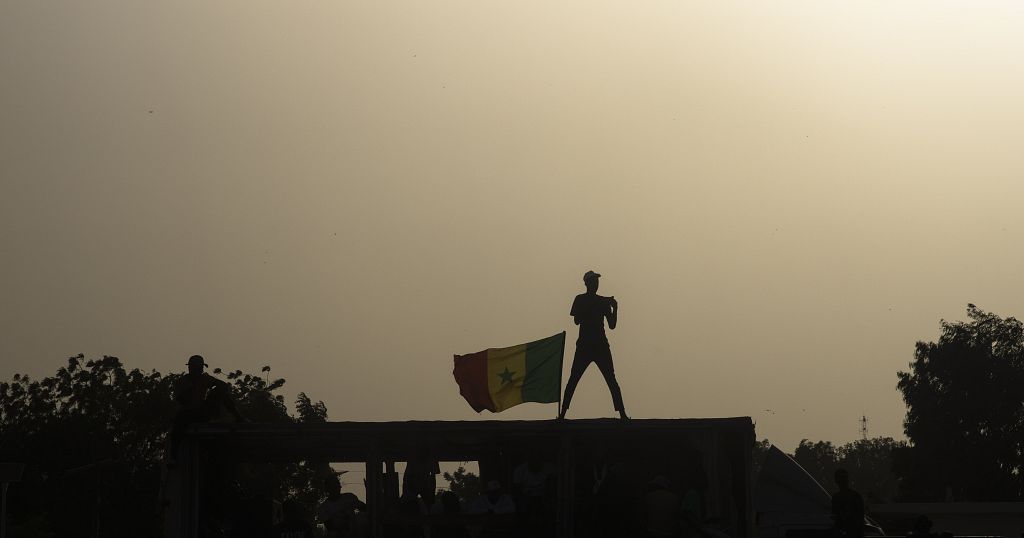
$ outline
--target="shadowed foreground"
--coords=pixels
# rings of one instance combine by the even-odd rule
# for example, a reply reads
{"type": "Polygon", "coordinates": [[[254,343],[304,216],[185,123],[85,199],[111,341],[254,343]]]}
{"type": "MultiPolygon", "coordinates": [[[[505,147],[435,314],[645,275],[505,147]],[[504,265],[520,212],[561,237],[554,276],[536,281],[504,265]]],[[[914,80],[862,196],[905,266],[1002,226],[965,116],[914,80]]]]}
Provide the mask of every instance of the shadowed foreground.
{"type": "Polygon", "coordinates": [[[521,421],[339,423],[273,425],[249,424],[195,424],[183,436],[181,457],[168,474],[165,490],[167,536],[198,538],[212,522],[230,518],[229,508],[218,503],[218,492],[239,463],[310,461],[361,462],[366,465],[366,509],[348,536],[407,536],[425,526],[439,530],[463,527],[486,536],[617,536],[657,524],[643,508],[661,496],[697,495],[694,525],[712,525],[718,532],[738,538],[752,537],[751,478],[752,421],[747,417],[715,419],[680,419],[521,421]],[[406,462],[405,482],[410,484],[409,468],[431,469],[440,461],[477,461],[486,494],[507,491],[517,508],[513,513],[482,509],[450,514],[415,509],[433,500],[433,488],[400,488],[395,463],[406,462]],[[531,476],[530,469],[546,469],[551,478],[535,490],[523,486],[523,476],[531,476]]]}

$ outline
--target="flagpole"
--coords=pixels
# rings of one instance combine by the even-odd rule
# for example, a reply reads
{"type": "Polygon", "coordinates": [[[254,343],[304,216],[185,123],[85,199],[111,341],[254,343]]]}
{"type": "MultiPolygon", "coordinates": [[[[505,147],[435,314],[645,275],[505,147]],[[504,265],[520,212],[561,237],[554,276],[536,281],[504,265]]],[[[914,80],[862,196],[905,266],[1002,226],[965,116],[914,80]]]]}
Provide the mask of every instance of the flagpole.
{"type": "Polygon", "coordinates": [[[556,420],[560,415],[561,411],[562,387],[562,379],[564,368],[564,351],[565,347],[566,331],[562,331],[561,349],[560,358],[559,380],[558,389],[558,400],[556,412],[556,420]]]}

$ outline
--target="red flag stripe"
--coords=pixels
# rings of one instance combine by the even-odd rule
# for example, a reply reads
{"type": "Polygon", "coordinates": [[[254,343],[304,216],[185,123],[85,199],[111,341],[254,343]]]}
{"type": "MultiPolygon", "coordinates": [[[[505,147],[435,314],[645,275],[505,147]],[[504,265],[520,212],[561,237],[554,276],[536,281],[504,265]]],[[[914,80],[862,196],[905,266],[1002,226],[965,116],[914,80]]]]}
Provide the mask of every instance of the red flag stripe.
{"type": "Polygon", "coordinates": [[[492,400],[488,389],[487,376],[487,363],[488,355],[487,350],[465,355],[455,355],[453,373],[461,394],[476,412],[486,409],[492,412],[496,411],[496,406],[492,400]]]}

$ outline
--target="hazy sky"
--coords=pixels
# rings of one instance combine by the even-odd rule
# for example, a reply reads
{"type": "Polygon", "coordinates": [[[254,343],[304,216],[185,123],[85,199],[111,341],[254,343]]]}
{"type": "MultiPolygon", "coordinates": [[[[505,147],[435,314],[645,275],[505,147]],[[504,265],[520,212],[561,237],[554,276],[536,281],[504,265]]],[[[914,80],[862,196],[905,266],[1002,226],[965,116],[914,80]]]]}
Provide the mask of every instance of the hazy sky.
{"type": "MultiPolygon", "coordinates": [[[[521,343],[574,328],[567,311],[587,269],[603,272],[602,291],[620,301],[620,325],[609,335],[627,407],[635,417],[753,416],[759,434],[790,450],[802,438],[850,441],[867,414],[871,435],[901,435],[904,406],[894,386],[918,339],[936,339],[941,318],[962,319],[968,302],[1003,315],[1023,315],[1024,225],[1024,4],[1014,1],[599,2],[595,1],[274,2],[3,0],[0,13],[0,375],[51,375],[71,354],[117,355],[131,367],[181,372],[188,354],[202,353],[212,366],[256,371],[265,364],[286,379],[289,397],[300,390],[326,402],[333,420],[474,419],[452,379],[452,354],[521,343]]],[[[596,368],[583,377],[570,416],[613,416],[610,398],[596,368]]],[[[552,418],[556,406],[528,404],[495,416],[501,419],[552,418]]]]}

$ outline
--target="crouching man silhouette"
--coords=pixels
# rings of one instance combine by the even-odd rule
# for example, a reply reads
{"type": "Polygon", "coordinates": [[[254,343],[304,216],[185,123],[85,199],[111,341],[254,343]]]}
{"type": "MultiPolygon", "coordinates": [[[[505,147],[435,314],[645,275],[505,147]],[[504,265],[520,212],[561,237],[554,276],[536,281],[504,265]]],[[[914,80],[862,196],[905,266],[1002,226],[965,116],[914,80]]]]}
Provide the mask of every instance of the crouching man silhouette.
{"type": "Polygon", "coordinates": [[[584,275],[583,280],[586,287],[586,293],[577,295],[572,305],[570,313],[579,329],[579,335],[569,378],[565,388],[562,408],[558,416],[564,418],[569,407],[575,389],[582,375],[591,362],[596,363],[610,390],[614,406],[622,419],[627,419],[619,386],[615,377],[610,348],[604,329],[604,322],[606,317],[609,329],[614,330],[617,324],[618,304],[614,297],[597,296],[600,274],[588,270],[584,275]]]}

